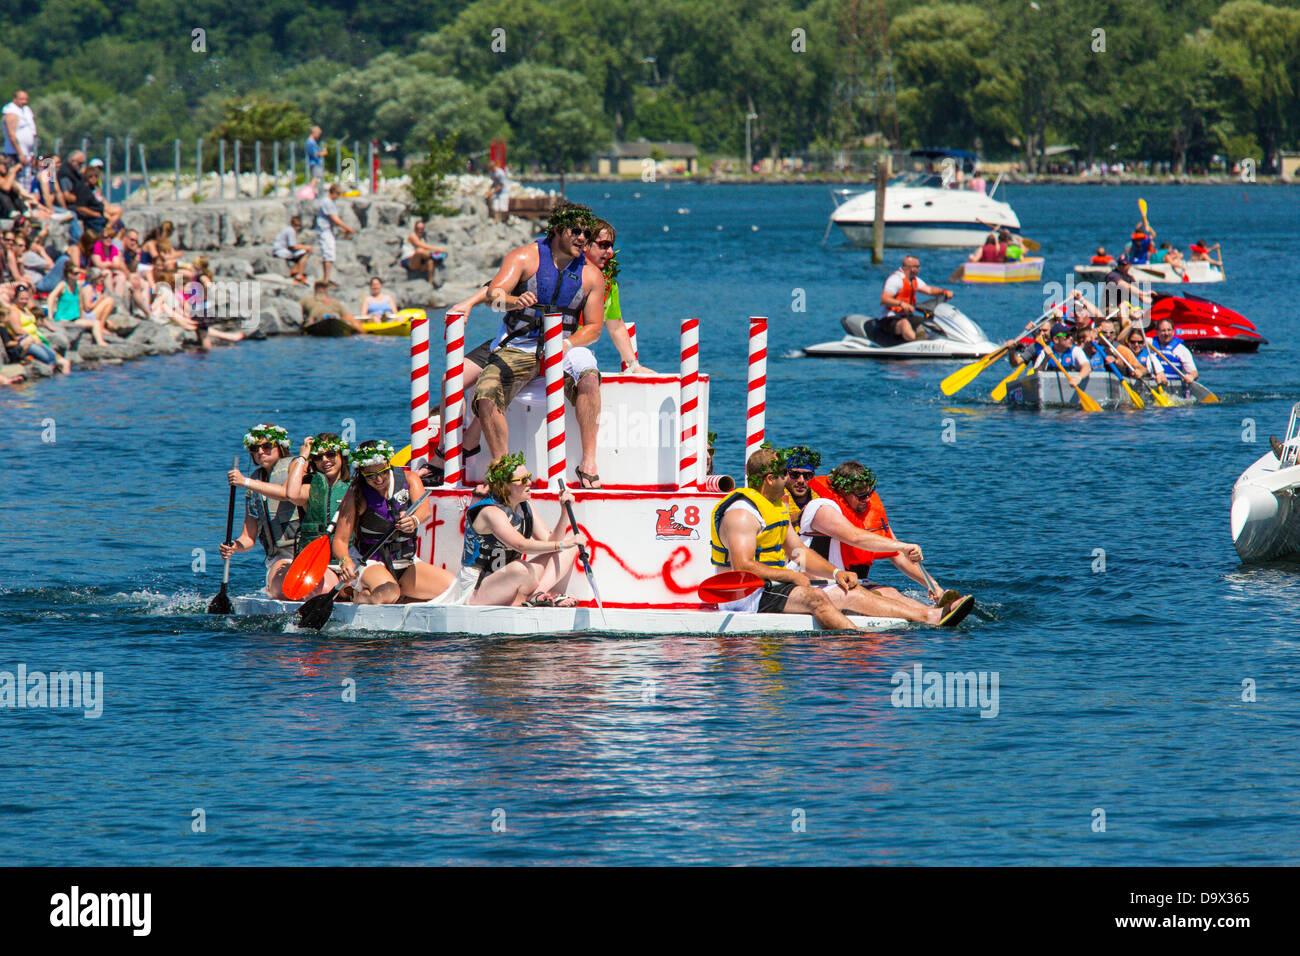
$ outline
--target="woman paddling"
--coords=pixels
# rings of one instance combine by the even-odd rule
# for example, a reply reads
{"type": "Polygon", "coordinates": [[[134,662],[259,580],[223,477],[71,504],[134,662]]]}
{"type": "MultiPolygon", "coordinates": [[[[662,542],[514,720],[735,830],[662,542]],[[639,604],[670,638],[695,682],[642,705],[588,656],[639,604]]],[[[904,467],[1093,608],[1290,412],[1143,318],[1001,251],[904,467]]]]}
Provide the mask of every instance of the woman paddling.
{"type": "MultiPolygon", "coordinates": [[[[302,509],[295,551],[299,553],[314,540],[325,533],[335,517],[350,486],[351,472],[348,460],[350,449],[348,443],[335,433],[323,433],[304,439],[299,455],[292,460],[286,485],[287,498],[302,509]],[[307,462],[307,468],[293,465],[298,461],[307,462]]],[[[326,569],[319,586],[307,596],[312,596],[332,590],[339,580],[334,571],[326,569]]]]}
{"type": "Polygon", "coordinates": [[[285,457],[291,447],[287,430],[273,424],[258,424],[245,434],[243,441],[257,467],[251,476],[245,477],[236,466],[227,473],[229,485],[245,487],[245,517],[240,536],[230,544],[222,543],[219,549],[222,558],[227,559],[234,553],[248,551],[260,542],[266,554],[266,591],[272,598],[283,599],[283,579],[293,558],[299,523],[296,506],[289,500],[286,489],[291,461],[285,457]]]}
{"type": "Polygon", "coordinates": [[[340,508],[331,548],[342,579],[354,578],[357,570],[348,550],[355,529],[357,549],[367,559],[354,588],[356,604],[393,604],[404,598],[417,601],[451,601],[456,597],[452,573],[419,560],[416,551],[416,537],[419,527],[430,518],[431,504],[423,503],[413,515],[404,513],[425,491],[416,472],[390,466],[395,452],[391,444],[383,440],[363,442],[353,456],[357,471],[340,508]],[[397,532],[372,556],[371,551],[382,542],[395,527],[397,532]]]}
{"type": "MultiPolygon", "coordinates": [[[[564,513],[553,531],[532,510],[529,503],[532,475],[527,472],[522,452],[503,456],[487,469],[488,496],[467,510],[461,572],[459,578],[459,602],[474,605],[517,605],[574,607],[577,603],[571,596],[552,593],[550,589],[563,585],[573,567],[579,535],[562,536],[562,530],[568,523],[564,513]]],[[[567,488],[559,497],[561,505],[574,500],[567,488]]]]}

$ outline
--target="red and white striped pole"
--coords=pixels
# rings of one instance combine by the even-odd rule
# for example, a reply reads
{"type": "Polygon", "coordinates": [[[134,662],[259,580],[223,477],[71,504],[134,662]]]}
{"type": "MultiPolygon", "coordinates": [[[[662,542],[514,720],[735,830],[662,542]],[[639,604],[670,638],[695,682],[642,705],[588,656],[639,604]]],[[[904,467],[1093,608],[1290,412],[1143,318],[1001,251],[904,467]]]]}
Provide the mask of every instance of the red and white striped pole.
{"type": "Polygon", "coordinates": [[[544,315],[543,336],[543,371],[545,382],[546,406],[547,461],[547,489],[558,491],[558,482],[566,473],[565,437],[565,418],[563,384],[562,316],[558,313],[548,313],[544,315]]]}
{"type": "Polygon", "coordinates": [[[680,324],[680,438],[678,484],[679,490],[693,487],[698,479],[697,429],[698,407],[699,319],[685,319],[680,324]]]}
{"type": "Polygon", "coordinates": [[[464,422],[464,394],[463,387],[465,315],[448,313],[445,317],[446,370],[445,377],[446,407],[446,421],[443,428],[444,468],[444,483],[450,487],[455,487],[462,483],[462,438],[464,422]]]}
{"type": "Polygon", "coordinates": [[[748,363],[748,378],[745,444],[745,464],[753,453],[759,449],[765,436],[767,333],[767,317],[750,317],[748,363]]]}
{"type": "MultiPolygon", "coordinates": [[[[639,362],[639,354],[637,346],[636,331],[636,326],[634,322],[627,322],[626,326],[633,355],[634,360],[639,362]]],[[[626,371],[629,366],[627,362],[622,362],[622,370],[626,371]]]]}
{"type": "Polygon", "coordinates": [[[410,328],[410,357],[411,361],[410,384],[411,462],[415,466],[418,459],[428,459],[429,395],[429,329],[427,317],[420,315],[412,318],[410,328]]]}

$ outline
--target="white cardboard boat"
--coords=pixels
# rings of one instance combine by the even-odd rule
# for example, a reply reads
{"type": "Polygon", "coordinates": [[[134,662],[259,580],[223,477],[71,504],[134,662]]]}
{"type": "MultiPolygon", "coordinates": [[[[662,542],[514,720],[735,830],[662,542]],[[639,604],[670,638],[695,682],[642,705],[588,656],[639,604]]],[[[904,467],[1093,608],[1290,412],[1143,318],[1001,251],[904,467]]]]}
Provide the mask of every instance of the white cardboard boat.
{"type": "Polygon", "coordinates": [[[1300,554],[1300,503],[1296,500],[1300,491],[1300,402],[1292,407],[1281,460],[1271,451],[1262,456],[1237,479],[1232,490],[1230,520],[1234,546],[1243,562],[1263,561],[1300,554]]]}
{"type": "MultiPolygon", "coordinates": [[[[1186,283],[1171,267],[1163,263],[1132,264],[1131,269],[1132,278],[1141,283],[1199,284],[1215,283],[1225,281],[1225,274],[1221,264],[1204,260],[1185,261],[1184,265],[1187,277],[1186,283]]],[[[1075,265],[1074,270],[1077,279],[1088,281],[1102,281],[1112,271],[1113,265],[1075,265]]]]}
{"type": "MultiPolygon", "coordinates": [[[[1063,373],[1054,367],[1038,370],[1032,375],[1025,373],[1008,385],[1004,404],[1039,408],[1048,407],[1080,407],[1078,393],[1063,373]]],[[[1133,408],[1133,403],[1118,377],[1108,372],[1093,371],[1082,386],[1084,391],[1104,409],[1133,408]]],[[[1177,384],[1170,382],[1163,390],[1176,404],[1192,404],[1198,401],[1181,383],[1177,384]]],[[[1148,407],[1153,407],[1155,403],[1144,396],[1140,385],[1133,385],[1148,407]]]]}
{"type": "MultiPolygon", "coordinates": [[[[359,605],[337,602],[326,631],[370,631],[424,634],[468,634],[522,636],[555,635],[583,632],[648,635],[805,633],[820,630],[811,615],[742,613],[711,610],[691,610],[606,608],[603,615],[597,607],[553,608],[468,606],[446,606],[424,602],[393,605],[359,605]]],[[[295,617],[301,603],[274,600],[265,596],[247,595],[233,598],[236,614],[247,616],[295,617]]],[[[871,630],[884,630],[902,626],[907,622],[891,618],[850,617],[858,627],[871,630]]]]}

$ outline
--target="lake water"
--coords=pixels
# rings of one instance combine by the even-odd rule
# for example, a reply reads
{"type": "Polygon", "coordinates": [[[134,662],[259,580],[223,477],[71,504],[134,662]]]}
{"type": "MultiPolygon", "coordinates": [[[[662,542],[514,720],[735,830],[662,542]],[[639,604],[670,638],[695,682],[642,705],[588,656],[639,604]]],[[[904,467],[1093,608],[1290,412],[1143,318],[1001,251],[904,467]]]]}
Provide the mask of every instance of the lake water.
{"type": "MultiPolygon", "coordinates": [[[[839,316],[871,309],[901,250],[876,267],[835,235],[821,245],[831,201],[827,187],[634,184],[570,187],[620,228],[623,301],[650,367],[676,367],[678,318],[700,316],[702,367],[711,374],[719,472],[740,472],[747,315],[769,315],[768,436],[818,447],[828,465],[853,456],[874,468],[897,535],[919,542],[941,583],[977,593],[979,609],[959,630],[905,629],[880,637],[663,638],[371,636],[346,638],[293,633],[202,613],[219,584],[227,467],[250,423],[275,419],[299,437],[353,417],[359,436],[384,435],[404,444],[407,357],[404,340],[283,340],[142,362],[0,392],[0,438],[6,451],[0,550],[0,669],[103,671],[103,716],[48,709],[0,709],[0,766],[12,787],[0,804],[0,853],[11,864],[711,863],[716,864],[1297,864],[1300,566],[1241,566],[1228,534],[1229,489],[1300,399],[1295,306],[1300,191],[1275,187],[1019,187],[1005,190],[1058,282],[1100,242],[1117,247],[1132,226],[1140,194],[1162,239],[1221,241],[1230,281],[1200,291],[1252,318],[1271,342],[1256,355],[1197,359],[1220,404],[1141,412],[1016,412],[991,404],[992,371],[951,399],[937,385],[957,365],[800,359],[800,347],[840,337],[839,316]],[[997,673],[998,711],[891,706],[892,675],[921,670],[997,673]],[[356,703],[340,699],[344,680],[356,680],[356,703]]],[[[1041,286],[959,289],[955,303],[999,340],[1041,311],[1041,286]]],[[[923,252],[922,277],[942,284],[962,251],[923,252]]],[[[232,593],[258,588],[260,562],[246,555],[232,564],[232,593]]],[[[473,318],[470,340],[491,330],[487,314],[473,318]]],[[[887,564],[878,578],[905,583],[887,564]]]]}

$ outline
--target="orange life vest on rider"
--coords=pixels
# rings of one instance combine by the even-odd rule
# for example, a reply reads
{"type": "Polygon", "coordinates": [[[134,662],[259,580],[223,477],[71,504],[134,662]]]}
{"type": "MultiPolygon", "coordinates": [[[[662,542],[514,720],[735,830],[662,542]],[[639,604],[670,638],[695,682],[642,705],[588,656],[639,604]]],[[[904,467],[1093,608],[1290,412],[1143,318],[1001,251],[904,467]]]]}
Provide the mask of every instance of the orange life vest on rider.
{"type": "MultiPolygon", "coordinates": [[[[808,483],[816,496],[828,498],[836,503],[844,517],[854,526],[892,539],[894,535],[889,527],[886,513],[878,494],[873,491],[866,512],[858,514],[843,497],[831,488],[828,476],[816,476],[808,483]]],[[[853,571],[861,577],[866,576],[873,561],[882,558],[892,558],[896,552],[874,552],[840,543],[840,550],[845,569],[853,571]]],[[[814,535],[812,548],[820,553],[819,538],[829,544],[829,539],[819,535],[814,535]]]]}
{"type": "Polygon", "coordinates": [[[1115,258],[1109,255],[1101,256],[1094,255],[1091,259],[1091,263],[1097,265],[1106,265],[1115,263],[1115,258]]]}
{"type": "MultiPolygon", "coordinates": [[[[911,306],[915,307],[917,290],[916,281],[904,275],[900,291],[896,294],[895,298],[901,302],[904,302],[911,306]]],[[[891,307],[890,312],[902,312],[901,307],[891,307]]]]}

